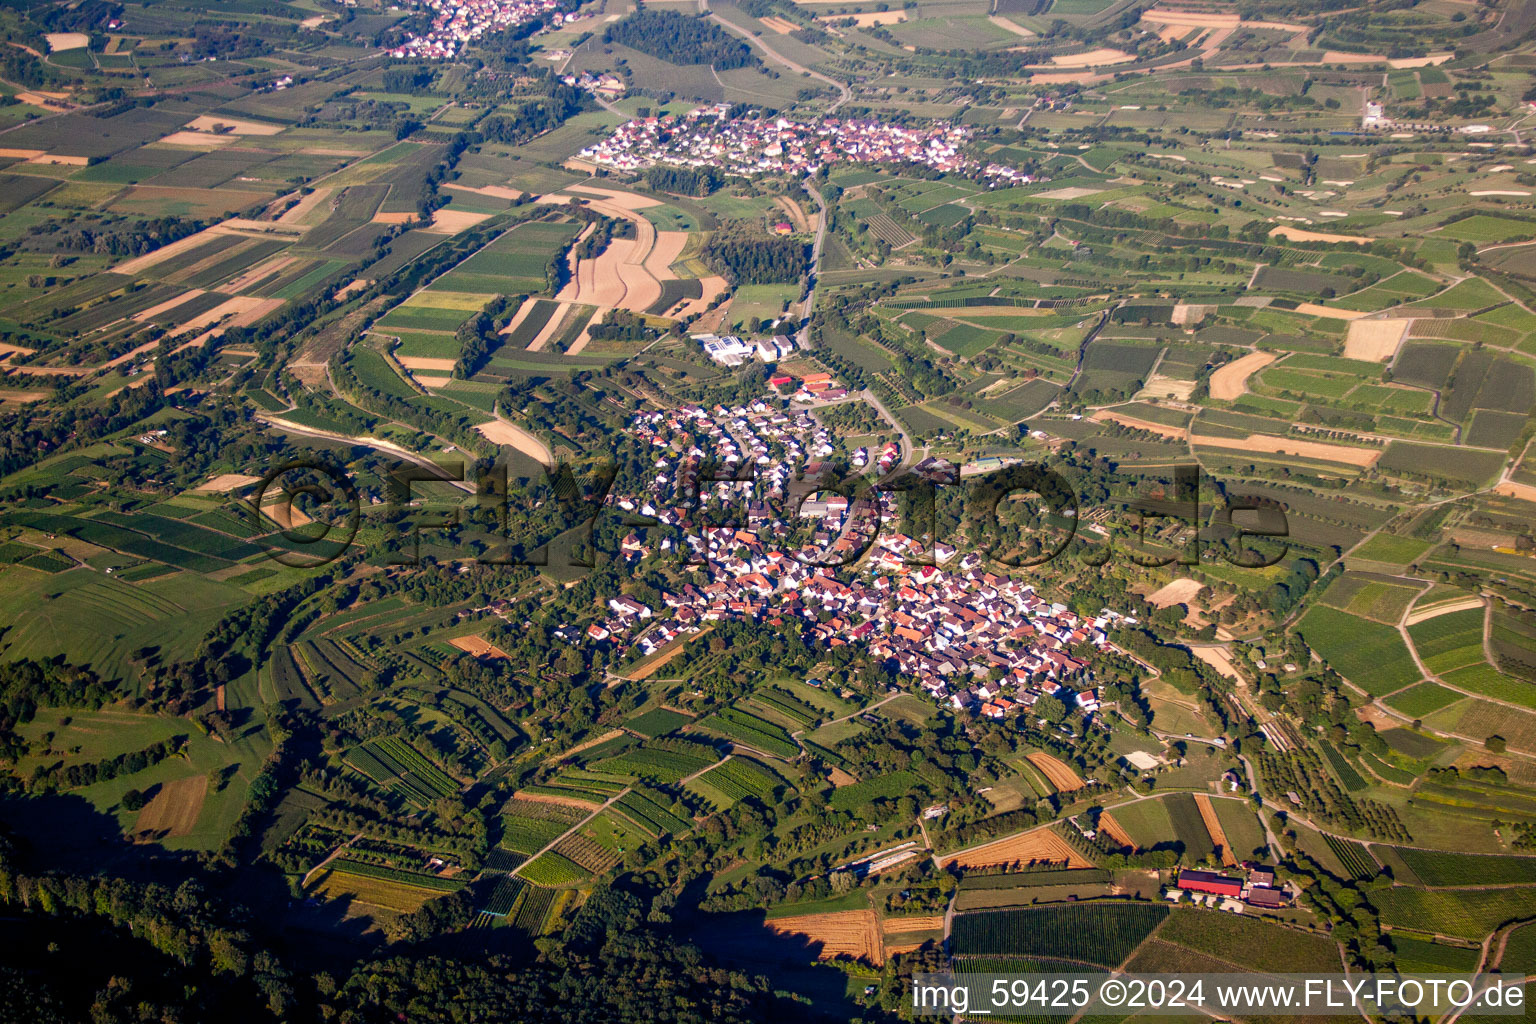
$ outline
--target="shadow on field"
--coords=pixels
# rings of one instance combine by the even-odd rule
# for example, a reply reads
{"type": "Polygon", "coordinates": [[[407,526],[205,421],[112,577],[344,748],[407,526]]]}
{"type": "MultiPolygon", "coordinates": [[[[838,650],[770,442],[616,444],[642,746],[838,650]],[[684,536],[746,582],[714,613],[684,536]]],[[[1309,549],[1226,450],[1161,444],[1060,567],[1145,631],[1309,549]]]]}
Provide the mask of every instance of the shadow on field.
{"type": "MultiPolygon", "coordinates": [[[[813,1001],[815,1009],[800,1002],[783,1002],[784,1019],[844,1021],[871,1013],[848,996],[849,977],[836,967],[817,963],[822,944],[799,936],[777,934],[764,927],[765,912],[758,910],[719,914],[695,912],[677,917],[676,928],[680,937],[698,946],[707,956],[725,967],[768,978],[774,990],[813,1001]]],[[[702,882],[698,891],[683,896],[691,903],[702,895],[702,882]]]]}
{"type": "Polygon", "coordinates": [[[83,797],[69,793],[0,799],[0,824],[19,842],[25,862],[35,868],[49,868],[84,874],[106,873],[173,884],[192,872],[198,860],[194,852],[168,851],[154,843],[134,843],[125,837],[117,817],[101,812],[83,797]]]}

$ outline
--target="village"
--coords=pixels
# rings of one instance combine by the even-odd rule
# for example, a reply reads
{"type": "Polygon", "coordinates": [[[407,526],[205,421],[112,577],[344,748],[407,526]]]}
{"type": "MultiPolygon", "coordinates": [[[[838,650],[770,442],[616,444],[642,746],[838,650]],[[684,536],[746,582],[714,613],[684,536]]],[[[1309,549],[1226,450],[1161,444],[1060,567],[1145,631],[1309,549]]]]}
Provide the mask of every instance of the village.
{"type": "Polygon", "coordinates": [[[748,177],[766,173],[809,175],[835,163],[911,163],[942,172],[978,174],[995,184],[1026,184],[1038,179],[1011,166],[979,161],[962,151],[973,135],[968,126],[938,121],[925,128],[866,118],[823,118],[801,122],[780,116],[731,116],[732,105],[719,103],[700,107],[683,114],[654,115],[620,124],[607,138],[581,151],[579,158],[620,171],[638,171],[660,164],[690,167],[710,167],[728,174],[748,177]]]}
{"type": "MultiPolygon", "coordinates": [[[[482,37],[543,18],[560,7],[558,0],[424,0],[422,6],[434,12],[431,29],[424,35],[411,37],[407,42],[388,50],[390,56],[398,59],[409,58],[448,59],[456,57],[466,45],[482,37]]],[[[573,19],[575,15],[564,15],[564,19],[573,19]]]]}
{"type": "MultiPolygon", "coordinates": [[[[891,493],[865,502],[817,489],[837,448],[836,439],[807,412],[764,397],[744,407],[685,407],[635,414],[630,433],[656,451],[648,494],[607,499],[623,511],[651,518],[670,534],[654,541],[639,529],[622,540],[619,554],[632,565],[653,554],[686,557],[701,578],[661,595],[667,613],[623,594],[608,601],[609,617],[582,630],[566,626],[557,634],[569,642],[588,641],[648,655],[719,620],[758,622],[780,630],[798,623],[806,643],[829,649],[857,643],[941,705],[991,718],[1028,717],[1043,697],[1054,697],[1053,712],[1034,714],[1040,726],[1068,731],[1061,719],[1074,710],[1091,719],[1101,708],[1085,649],[1106,649],[1113,624],[1136,621],[1106,608],[1090,619],[1040,597],[1030,585],[985,571],[981,556],[938,541],[930,546],[890,528],[899,519],[891,493]],[[784,506],[794,507],[796,522],[814,521],[807,544],[787,544],[791,525],[778,515],[784,506]],[[748,479],[699,480],[700,468],[710,459],[726,469],[724,475],[748,479]],[[734,518],[734,524],[700,526],[694,516],[704,508],[713,522],[734,518]]],[[[848,455],[851,467],[885,473],[900,463],[901,449],[893,441],[874,454],[862,446],[848,455]]],[[[953,481],[954,466],[930,458],[913,471],[953,481]]],[[[799,384],[823,394],[836,381],[818,380],[799,384]]]]}

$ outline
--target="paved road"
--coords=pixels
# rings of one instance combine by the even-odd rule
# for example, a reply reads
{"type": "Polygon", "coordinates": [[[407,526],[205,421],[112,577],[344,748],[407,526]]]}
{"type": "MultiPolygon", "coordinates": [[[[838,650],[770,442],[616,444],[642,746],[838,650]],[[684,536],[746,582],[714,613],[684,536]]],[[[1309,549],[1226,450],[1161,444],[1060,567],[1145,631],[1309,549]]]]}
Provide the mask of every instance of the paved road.
{"type": "Polygon", "coordinates": [[[858,394],[893,426],[899,437],[902,445],[902,458],[903,462],[915,457],[917,453],[917,446],[898,420],[871,389],[866,389],[858,394]]]}
{"type": "Polygon", "coordinates": [[[816,185],[814,178],[808,176],[804,186],[819,207],[818,224],[814,238],[808,273],[808,286],[803,308],[803,318],[802,325],[796,335],[796,344],[800,349],[809,348],[809,330],[815,307],[815,294],[818,285],[823,248],[829,220],[827,205],[816,185]]]}

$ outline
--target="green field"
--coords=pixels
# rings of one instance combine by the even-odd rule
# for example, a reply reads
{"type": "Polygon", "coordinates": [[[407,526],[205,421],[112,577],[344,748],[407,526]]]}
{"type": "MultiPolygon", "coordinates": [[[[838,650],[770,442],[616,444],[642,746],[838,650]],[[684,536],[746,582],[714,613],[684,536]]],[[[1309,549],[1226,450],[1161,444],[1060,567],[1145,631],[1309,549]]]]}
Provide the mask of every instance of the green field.
{"type": "Polygon", "coordinates": [[[1349,680],[1374,695],[1382,695],[1419,681],[1420,677],[1398,631],[1394,628],[1320,605],[1309,610],[1298,623],[1298,630],[1307,643],[1349,680]]]}

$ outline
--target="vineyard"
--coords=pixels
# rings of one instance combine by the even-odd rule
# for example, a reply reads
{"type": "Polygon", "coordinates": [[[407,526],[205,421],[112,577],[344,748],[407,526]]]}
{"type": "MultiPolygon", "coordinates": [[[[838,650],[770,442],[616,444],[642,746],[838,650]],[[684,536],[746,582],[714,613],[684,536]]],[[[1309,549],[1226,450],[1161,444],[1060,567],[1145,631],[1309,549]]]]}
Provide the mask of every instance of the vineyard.
{"type": "Polygon", "coordinates": [[[507,875],[500,879],[482,907],[482,912],[503,918],[510,913],[520,893],[527,888],[527,884],[520,879],[507,875]]]}
{"type": "Polygon", "coordinates": [[[1263,970],[1277,963],[1286,965],[1286,971],[1337,971],[1340,963],[1338,945],[1327,937],[1244,916],[1180,909],[1173,911],[1168,923],[1158,934],[1159,940],[1179,945],[1254,970],[1263,970]]]}
{"type": "Polygon", "coordinates": [[[1022,909],[960,914],[954,920],[953,941],[956,954],[1046,956],[1111,967],[1118,965],[1167,917],[1168,909],[1157,904],[1092,902],[1042,909],[1022,909]]]}
{"type": "Polygon", "coordinates": [[[1372,878],[1378,873],[1379,867],[1362,844],[1341,839],[1324,833],[1323,837],[1327,845],[1351,877],[1357,880],[1372,878]]]}
{"type": "Polygon", "coordinates": [[[390,881],[440,892],[453,892],[463,887],[465,882],[460,879],[427,875],[339,857],[328,866],[334,872],[390,881]]]}
{"type": "Polygon", "coordinates": [[[789,758],[797,756],[800,750],[784,729],[768,721],[735,708],[728,708],[704,720],[702,726],[710,731],[767,753],[789,758]]]}
{"type": "Polygon", "coordinates": [[[1464,885],[1471,883],[1482,885],[1517,884],[1524,885],[1536,884],[1536,857],[1478,855],[1400,847],[1393,850],[1424,884],[1431,887],[1464,885]]]}
{"type": "Polygon", "coordinates": [[[530,937],[534,937],[540,934],[545,920],[557,894],[553,889],[525,886],[522,891],[518,902],[508,915],[512,922],[512,927],[530,937]]]}
{"type": "Polygon", "coordinates": [[[718,809],[723,809],[743,799],[752,798],[766,803],[776,790],[789,785],[770,769],[756,761],[738,756],[726,761],[688,784],[688,790],[718,809]]]}
{"type": "Polygon", "coordinates": [[[536,885],[552,888],[576,884],[588,880],[591,873],[561,854],[551,850],[534,859],[521,869],[521,877],[536,885]]]}
{"type": "Polygon", "coordinates": [[[702,745],[679,740],[655,740],[597,763],[593,767],[600,771],[617,775],[625,775],[661,783],[675,783],[684,777],[706,767],[718,759],[713,750],[702,745]]]}
{"type": "Polygon", "coordinates": [[[572,825],[559,821],[523,818],[519,816],[503,816],[503,844],[507,849],[526,856],[532,855],[567,831],[572,825]]]}
{"type": "Polygon", "coordinates": [[[600,876],[619,863],[622,854],[617,850],[604,845],[591,836],[575,833],[564,839],[551,851],[592,874],[600,876]]]}
{"type": "Polygon", "coordinates": [[[756,691],[750,699],[750,703],[758,705],[770,715],[777,714],[793,724],[795,728],[808,728],[820,723],[823,717],[818,710],[784,691],[770,687],[756,691]]]}
{"type": "Polygon", "coordinates": [[[397,737],[387,737],[380,740],[370,741],[355,748],[344,759],[346,763],[380,786],[398,793],[413,803],[424,807],[440,797],[459,791],[459,785],[417,750],[397,737]]]}
{"type": "Polygon", "coordinates": [[[297,660],[311,689],[324,692],[337,701],[356,696],[373,685],[374,670],[358,661],[331,639],[322,639],[313,641],[302,641],[289,648],[297,660]]]}
{"type": "Polygon", "coordinates": [[[662,801],[671,802],[659,793],[638,788],[624,796],[614,804],[615,808],[638,826],[654,835],[686,832],[692,828],[692,821],[673,813],[662,801]]]}
{"type": "Polygon", "coordinates": [[[649,739],[654,739],[675,731],[693,720],[688,716],[672,710],[657,707],[628,719],[625,724],[628,729],[649,739]]]}

